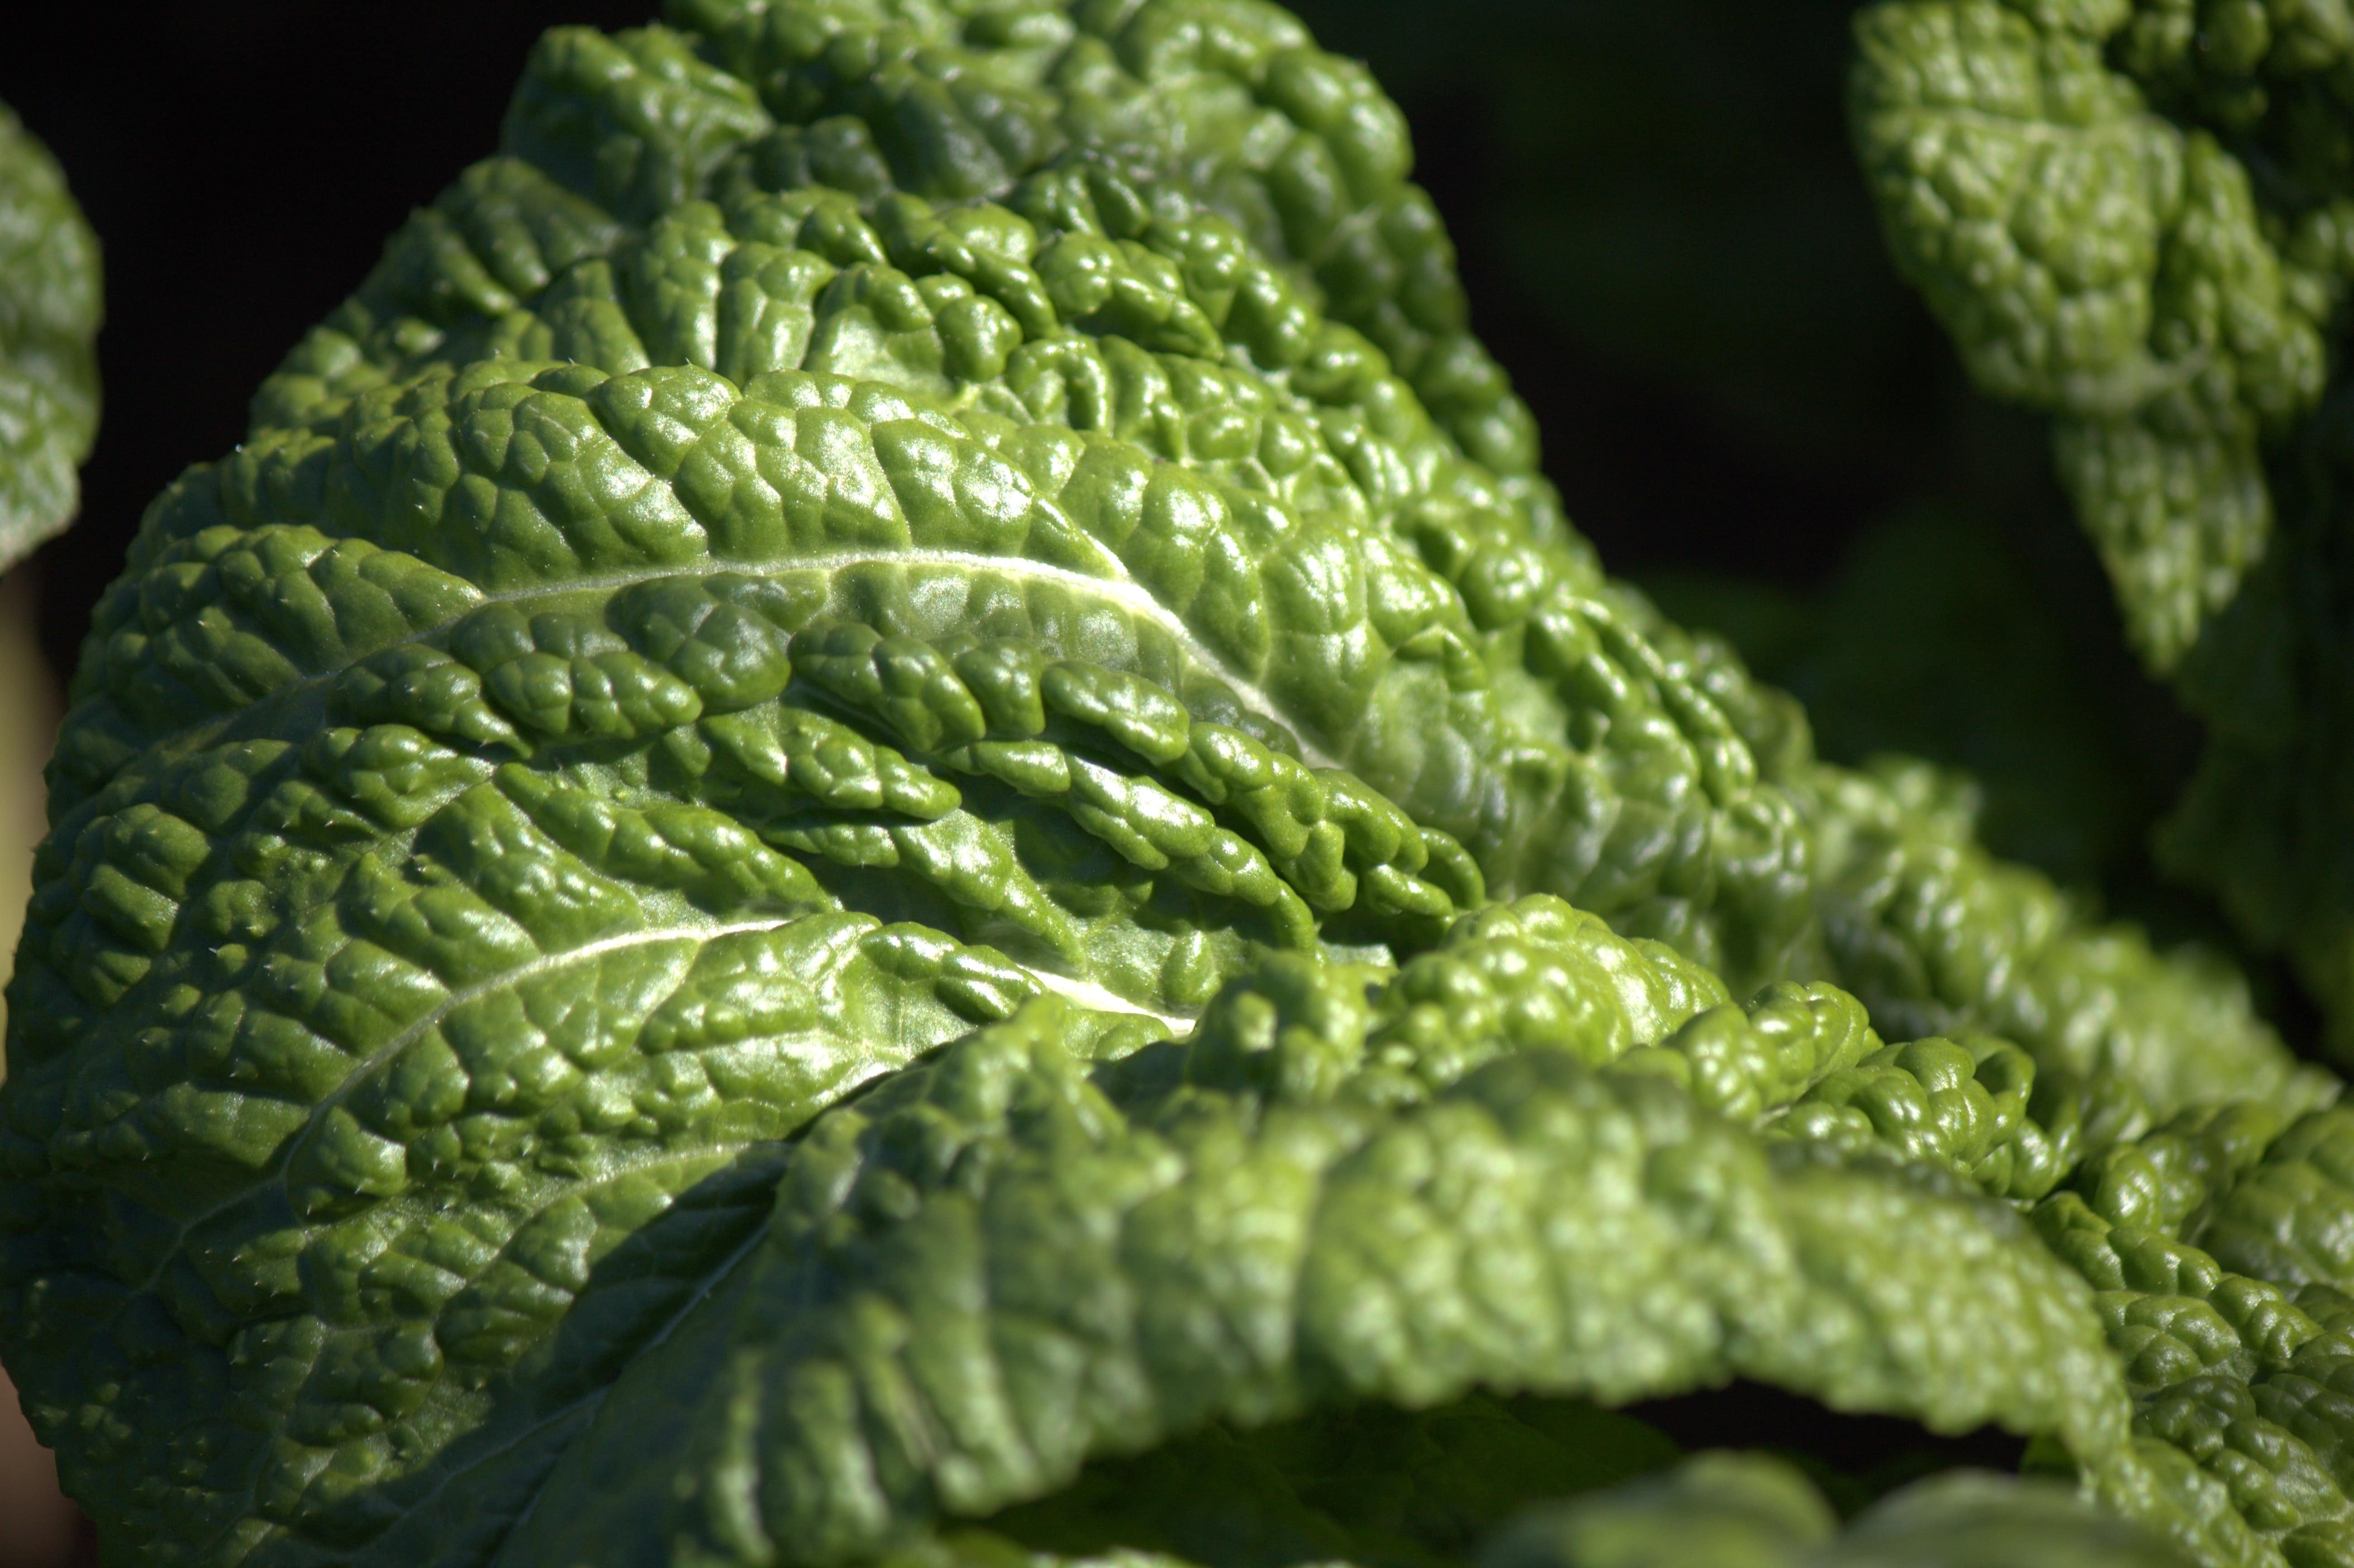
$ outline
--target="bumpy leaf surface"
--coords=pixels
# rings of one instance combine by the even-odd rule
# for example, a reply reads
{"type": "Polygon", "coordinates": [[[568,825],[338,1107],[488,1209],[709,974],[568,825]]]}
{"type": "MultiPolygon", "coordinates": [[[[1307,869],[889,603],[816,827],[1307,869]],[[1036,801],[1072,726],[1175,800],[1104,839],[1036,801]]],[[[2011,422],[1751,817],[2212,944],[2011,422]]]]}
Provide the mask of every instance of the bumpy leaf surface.
{"type": "Polygon", "coordinates": [[[49,154],[5,105],[0,105],[0,567],[19,558],[69,522],[80,505],[77,470],[95,437],[99,383],[93,346],[101,310],[98,245],[49,154]]]}
{"type": "Polygon", "coordinates": [[[2155,666],[2173,667],[2264,551],[2272,517],[2258,444],[2318,399],[2325,366],[2321,325],[2343,288],[2334,207],[2309,203],[2295,238],[2264,228],[2247,169],[2205,125],[2182,126],[2149,108],[2151,90],[2184,108],[2222,109],[2222,129],[2245,132],[2264,113],[2269,74],[2308,100],[2311,81],[2350,40],[2291,23],[2280,58],[2266,61],[2266,7],[2128,4],[2011,5],[1997,0],[1925,0],[1874,6],[1859,20],[1856,132],[1898,260],[1953,333],[1981,387],[2052,412],[2062,471],[2115,579],[2133,635],[2155,666]]]}
{"type": "Polygon", "coordinates": [[[2289,951],[2328,1011],[2339,1049],[2354,1041],[2354,863],[2346,854],[2348,669],[2340,635],[2349,577],[2342,557],[2346,395],[2331,363],[2354,259],[2354,167],[2346,155],[2354,25],[2344,5],[2207,0],[1891,0],[1859,16],[1853,127],[1895,259],[1948,329],[1982,388],[2050,413],[2060,472],[2107,565],[2135,642],[2210,727],[2209,752],[2160,844],[2171,867],[2220,893],[2237,924],[2262,946],[2289,951]]]}
{"type": "Polygon", "coordinates": [[[1747,1378],[1951,1432],[1999,1424],[2215,1563],[2340,1517],[2323,1492],[2290,1524],[2244,1510],[2137,1399],[2096,1252],[2058,1252],[2019,1210],[2127,1225],[2073,1187],[2145,1157],[2167,1219],[2183,1181],[2279,1169],[2232,1213],[2250,1237],[2338,1143],[2269,1139],[2337,1092],[2254,1020],[2237,980],[2088,922],[2042,878],[1990,861],[1926,771],[1859,775],[1817,764],[1794,705],[1603,577],[1535,472],[1527,418],[1475,342],[1394,107],[1272,7],[1189,0],[944,5],[684,0],[662,27],[550,33],[532,57],[496,155],[464,173],[258,394],[249,440],[160,497],[95,620],[52,771],[52,821],[11,998],[0,1238],[0,1350],[119,1561],[159,1563],[852,1563],[1161,1553],[1213,1564],[1462,1560],[1512,1507],[1631,1475],[1595,1457],[1638,1428],[1594,1406],[1747,1378]],[[1406,1464],[1434,1433],[1474,1433],[1512,1466],[1406,1464]],[[1427,1508],[1368,1512],[1364,1474],[1416,1475],[1427,1508]]]}

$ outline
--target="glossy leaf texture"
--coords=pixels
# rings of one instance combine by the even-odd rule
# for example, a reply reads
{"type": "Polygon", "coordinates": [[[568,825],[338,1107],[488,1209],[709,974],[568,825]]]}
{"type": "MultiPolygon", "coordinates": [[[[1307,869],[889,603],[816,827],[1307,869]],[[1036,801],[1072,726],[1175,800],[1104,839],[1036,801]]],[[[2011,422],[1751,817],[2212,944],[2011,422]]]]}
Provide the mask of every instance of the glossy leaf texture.
{"type": "Polygon", "coordinates": [[[78,467],[90,451],[100,411],[94,344],[102,309],[99,246],[50,154],[4,105],[0,105],[0,567],[12,563],[68,524],[80,506],[78,467]]]}
{"type": "MultiPolygon", "coordinates": [[[[0,1348],[117,1561],[145,1563],[850,1563],[1057,1552],[1091,1529],[1092,1467],[1130,1460],[1299,1512],[1305,1472],[1236,1434],[1450,1410],[1524,1450],[1619,1402],[1746,1377],[1949,1432],[2000,1424],[2211,1563],[2252,1561],[2342,1507],[2300,1472],[2294,1519],[2238,1501],[2244,1478],[2149,1410],[2190,1358],[2236,1400],[2334,1355],[2332,1213],[2291,1173],[2247,1201],[2246,1258],[2185,1262],[2244,1173],[2327,1167],[2336,1080],[2292,1061],[2223,969],[2093,923],[2044,879],[1988,858],[1937,774],[1819,765],[1795,705],[1604,577],[1537,472],[1528,419],[1476,341],[1394,107],[1273,7],[1190,0],[947,5],[696,0],[644,30],[552,32],[532,56],[498,154],[465,172],[259,392],[247,442],[161,496],[94,621],[51,773],[51,825],[12,992],[0,1220],[0,1348]],[[1491,1420],[1475,1401],[1518,1393],[1543,1409],[1491,1420]]],[[[1385,1538],[1458,1562],[1514,1507],[1606,1478],[1586,1459],[1385,1538]]],[[[1139,1503],[1074,1551],[1155,1551],[1139,1503]]]]}

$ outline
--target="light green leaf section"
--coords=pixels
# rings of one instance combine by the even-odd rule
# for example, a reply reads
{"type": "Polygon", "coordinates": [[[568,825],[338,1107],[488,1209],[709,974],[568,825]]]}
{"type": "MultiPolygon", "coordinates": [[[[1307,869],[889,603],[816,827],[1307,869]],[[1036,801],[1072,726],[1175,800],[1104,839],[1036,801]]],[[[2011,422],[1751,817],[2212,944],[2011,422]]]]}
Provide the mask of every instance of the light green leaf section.
{"type": "Polygon", "coordinates": [[[1782,1568],[1803,1560],[1837,1532],[1837,1518],[1807,1479],[1787,1465],[1761,1456],[1705,1453],[1660,1477],[1578,1501],[1537,1510],[1516,1520],[1481,1553],[1481,1568],[1666,1568],[1670,1563],[1695,1568],[1782,1568]]]}
{"type": "Polygon", "coordinates": [[[0,567],[12,563],[68,524],[80,506],[77,471],[94,438],[100,405],[94,341],[102,313],[99,247],[51,155],[5,105],[0,105],[0,567]]]}
{"type": "Polygon", "coordinates": [[[2170,1568],[2189,1561],[2154,1539],[2086,1508],[2060,1487],[1966,1473],[1921,1483],[1868,1510],[1844,1534],[1815,1489],[1787,1464],[1761,1456],[1704,1453],[1660,1478],[1532,1514],[1514,1523],[1481,1555],[1481,1568],[2170,1568]]]}
{"type": "MultiPolygon", "coordinates": [[[[1535,468],[1526,415],[1465,328],[1450,256],[1391,104],[1278,9],[1235,0],[694,3],[644,30],[552,32],[531,58],[502,145],[395,235],[379,267],[260,390],[248,440],[160,496],[94,621],[58,748],[0,1093],[0,1349],[115,1562],[143,1564],[856,1563],[1029,1553],[960,1533],[1072,1500],[1095,1465],[1221,1444],[1277,1418],[1389,1420],[1513,1391],[1613,1402],[1747,1377],[1951,1432],[1996,1422],[2073,1457],[2090,1487],[2219,1563],[2259,1561],[2284,1527],[2243,1519],[2188,1447],[2130,1436],[2132,1383],[2095,1298],[2017,1211],[2058,1212],[2093,1163],[2241,1102],[2274,1131],[2336,1096],[2253,1015],[2238,978],[2088,920],[2046,881],[1988,859],[1935,775],[1820,766],[1794,705],[1603,577],[1535,468]]],[[[1534,1486],[1459,1517],[1440,1558],[1456,1563],[1534,1486]]],[[[1125,1515],[1104,1551],[1189,1554],[1125,1515]]],[[[1579,1459],[1564,1490],[1623,1478],[1579,1459]]]]}
{"type": "Polygon", "coordinates": [[[1925,1041],[1885,1050],[1818,1081],[1768,1132],[1861,1160],[1872,1150],[1946,1169],[2021,1203],[2051,1250],[2094,1289],[2094,1308],[2131,1398],[2136,1463],[2113,1475],[2088,1474],[2092,1490],[2204,1563],[2298,1564],[2340,1562],[2354,1538],[2354,1470],[2347,1463],[2354,1415],[2342,1396],[2354,1349],[2354,1116],[2337,1107],[2285,1122],[2278,1112],[2246,1101],[2183,1113],[2155,1128],[2119,1122],[2117,1102],[2048,1075],[2022,1079],[1999,1043],[1925,1041]],[[2075,1168],[2057,1192],[2019,1180],[2047,1149],[2075,1168]]]}

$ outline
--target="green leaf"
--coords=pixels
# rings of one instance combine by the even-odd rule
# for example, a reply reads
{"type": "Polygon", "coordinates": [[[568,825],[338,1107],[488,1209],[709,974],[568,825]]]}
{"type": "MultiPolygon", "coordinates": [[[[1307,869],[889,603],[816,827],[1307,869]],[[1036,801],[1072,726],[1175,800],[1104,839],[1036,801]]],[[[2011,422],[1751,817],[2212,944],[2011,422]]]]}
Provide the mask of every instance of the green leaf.
{"type": "Polygon", "coordinates": [[[94,440],[100,401],[94,342],[101,313],[99,247],[48,152],[4,105],[0,105],[0,567],[12,563],[68,525],[80,506],[77,470],[94,440]]]}
{"type": "Polygon", "coordinates": [[[1144,1451],[1214,1418],[1252,1425],[1359,1400],[1434,1404],[1478,1386],[1620,1401],[1751,1374],[1846,1407],[1901,1411],[1945,1431],[1989,1422],[2055,1436],[2096,1474],[2134,1474],[2122,1397],[2081,1285],[2000,1209],[1817,1159],[1774,1164],[1756,1142],[1649,1073],[1594,1075],[1560,1050],[1526,1050],[1479,1066],[1419,1106],[1373,1112],[1345,1076],[1329,1094],[1237,1095],[1203,1081],[1138,1097],[1102,1093],[1063,1054],[1061,1004],[1047,1003],[977,1036],[816,1125],[783,1180],[770,1226],[660,1349],[635,1361],[547,1482],[572,1507],[535,1510],[501,1553],[507,1564],[570,1562],[600,1549],[633,1561],[856,1563],[915,1531],[1057,1490],[1092,1454],[1144,1451]],[[1974,1328],[1999,1322],[2012,1354],[1981,1355],[1974,1328]]]}
{"type": "MultiPolygon", "coordinates": [[[[2144,89],[2101,53],[2134,10],[2123,3],[2041,7],[1985,0],[1909,0],[1870,7],[1860,16],[1851,111],[1859,148],[1897,263],[1947,327],[1981,389],[2052,413],[2060,471],[2112,575],[2133,641],[2154,669],[2173,669],[2265,550],[2273,514],[2258,457],[2259,442],[2315,407],[2325,374],[2322,326],[2343,285],[2310,243],[2288,256],[2259,214],[2246,167],[2210,134],[2150,112],[2144,89]]],[[[2123,48],[2129,61],[2156,16],[2135,22],[2123,48]]]]}
{"type": "Polygon", "coordinates": [[[1787,1465],[1759,1456],[1721,1454],[1702,1455],[1663,1477],[1586,1499],[1538,1511],[1514,1521],[1482,1554],[1483,1568],[1660,1568],[1670,1563],[1701,1568],[1781,1568],[1804,1560],[1837,1532],[1832,1510],[1804,1478],[1787,1465]]]}
{"type": "Polygon", "coordinates": [[[2337,629],[2343,616],[2344,381],[2331,361],[2354,258],[2347,244],[2354,185],[2343,154],[2347,109],[2330,86],[2354,55],[2344,6],[1902,0],[1860,13],[1851,107],[1856,141],[1899,269],[1921,290],[1984,390],[2050,413],[2059,472],[2108,567],[2133,642],[2210,729],[2207,755],[2158,845],[2167,870],[2211,890],[2253,945],[2287,953],[2328,1018],[2334,1050],[2354,1042],[2354,870],[2344,851],[2346,666],[2337,629]]]}

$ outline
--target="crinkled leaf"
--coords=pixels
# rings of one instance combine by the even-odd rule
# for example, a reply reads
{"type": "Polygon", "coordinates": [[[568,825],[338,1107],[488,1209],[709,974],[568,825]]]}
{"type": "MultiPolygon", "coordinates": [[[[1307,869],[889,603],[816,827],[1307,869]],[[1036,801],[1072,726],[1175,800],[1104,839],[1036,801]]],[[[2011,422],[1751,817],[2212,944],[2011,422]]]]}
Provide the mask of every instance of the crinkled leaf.
{"type": "Polygon", "coordinates": [[[2122,1394],[2083,1286],[2003,1212],[1873,1171],[1807,1159],[1782,1162],[1652,1073],[1593,1074],[1561,1050],[1523,1050],[1476,1068],[1420,1104],[1376,1110],[1355,1078],[1274,1097],[1235,1092],[1231,1035],[1253,1033],[1244,991],[1206,1022],[1174,1089],[1123,1101],[1124,1075],[1091,1086],[1062,1053],[1060,1003],[1030,1010],[818,1122],[783,1178],[768,1230],[661,1348],[634,1361],[547,1484],[572,1507],[535,1510],[501,1553],[508,1564],[571,1562],[601,1548],[634,1561],[841,1563],[867,1560],[912,1533],[1055,1490],[1093,1454],[1144,1451],[1215,1418],[1251,1425],[1349,1401],[1437,1404],[1478,1386],[1620,1401],[1751,1374],[1847,1407],[1901,1411],[1945,1431],[1993,1423],[2053,1436],[2096,1474],[2132,1468],[2122,1394]],[[2000,1358],[1978,1348],[1990,1330],[2009,1339],[2000,1358]]]}
{"type": "Polygon", "coordinates": [[[707,1],[632,33],[554,32],[533,55],[497,154],[463,174],[259,393],[248,441],[160,497],[94,622],[52,772],[52,821],[11,1001],[0,1334],[35,1418],[123,1561],[253,1564],[1021,1557],[964,1527],[1057,1494],[1098,1460],[1320,1409],[1418,1407],[1491,1388],[1622,1399],[1746,1376],[1950,1430],[1992,1422],[2050,1439],[2099,1490],[2228,1561],[2240,1516],[2183,1499],[2190,1460],[2127,1442],[2127,1384],[2085,1287],[2015,1214],[2153,1123],[2235,1096],[2281,1123],[2335,1093],[2252,1016],[2238,983],[2085,921],[2047,882],[1991,862],[1921,775],[1855,776],[1815,763],[1793,705],[1602,577],[1533,468],[1526,416],[1462,325],[1450,255],[1386,101],[1273,8],[1180,0],[973,7],[707,1]]]}
{"type": "Polygon", "coordinates": [[[2343,6],[1901,0],[1860,14],[1853,128],[1899,269],[1920,288],[1987,391],[2050,412],[2060,473],[2108,567],[2135,644],[2210,728],[2210,749],[2158,845],[2168,868],[2216,892],[2241,930],[2264,948],[2287,950],[2328,1015],[2338,1048],[2354,1039],[2354,867],[2345,853],[2347,672],[2341,645],[2345,397],[2331,363],[2354,255],[2347,247],[2354,190],[2344,152],[2348,111],[2338,88],[2354,45],[2343,6]]]}
{"type": "MultiPolygon", "coordinates": [[[[2177,664],[2264,550],[2272,515],[2257,445],[2315,406],[2324,378],[2323,323],[2342,286],[2311,239],[2286,257],[2258,211],[2246,169],[2209,133],[2151,112],[2144,89],[2102,53],[2134,14],[2129,5],[2010,5],[1993,0],[1911,0],[1871,7],[1861,16],[1852,110],[1859,146],[1899,267],[1925,294],[1984,390],[2052,413],[2061,472],[2109,567],[2137,646],[2161,671],[2177,664]]],[[[2155,5],[2129,28],[2126,56],[2165,9],[2155,5]]]]}

